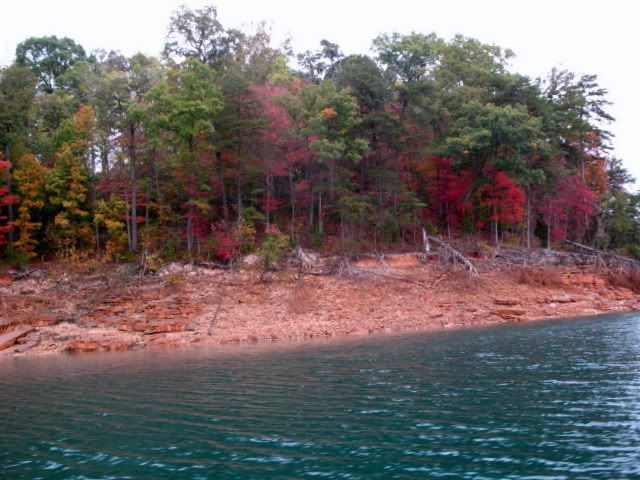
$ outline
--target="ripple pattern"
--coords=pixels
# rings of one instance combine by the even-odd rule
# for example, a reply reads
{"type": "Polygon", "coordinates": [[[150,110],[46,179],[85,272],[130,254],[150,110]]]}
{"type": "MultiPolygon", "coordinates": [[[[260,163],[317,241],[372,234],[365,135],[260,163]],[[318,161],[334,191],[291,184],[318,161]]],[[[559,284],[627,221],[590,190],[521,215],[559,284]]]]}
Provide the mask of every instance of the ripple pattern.
{"type": "Polygon", "coordinates": [[[356,479],[589,479],[640,478],[640,315],[623,315],[523,325],[283,347],[238,347],[221,351],[205,350],[3,360],[0,364],[0,479],[303,479],[307,478],[356,479]]]}

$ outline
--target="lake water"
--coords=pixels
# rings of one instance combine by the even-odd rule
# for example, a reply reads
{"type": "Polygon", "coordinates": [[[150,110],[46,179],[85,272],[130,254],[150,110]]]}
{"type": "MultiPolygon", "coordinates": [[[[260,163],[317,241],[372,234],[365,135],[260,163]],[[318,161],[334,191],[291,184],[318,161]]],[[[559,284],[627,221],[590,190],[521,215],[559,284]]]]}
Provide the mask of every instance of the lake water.
{"type": "Polygon", "coordinates": [[[270,347],[237,347],[222,351],[206,350],[12,359],[0,361],[0,479],[312,479],[410,479],[414,478],[489,479],[601,479],[640,478],[640,315],[622,315],[469,330],[270,347]]]}

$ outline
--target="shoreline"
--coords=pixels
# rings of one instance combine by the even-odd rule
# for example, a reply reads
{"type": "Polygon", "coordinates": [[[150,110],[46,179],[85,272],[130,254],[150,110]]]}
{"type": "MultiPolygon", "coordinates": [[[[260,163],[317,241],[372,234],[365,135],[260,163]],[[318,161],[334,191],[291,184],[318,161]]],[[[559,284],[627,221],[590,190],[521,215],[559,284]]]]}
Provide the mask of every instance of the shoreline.
{"type": "Polygon", "coordinates": [[[21,279],[4,280],[1,284],[0,339],[8,334],[26,332],[0,351],[0,357],[166,348],[201,345],[211,348],[222,345],[287,342],[320,338],[355,338],[378,334],[406,334],[472,327],[640,311],[640,296],[627,288],[612,285],[605,274],[591,267],[486,268],[479,262],[480,278],[473,281],[465,270],[443,269],[439,265],[419,262],[410,256],[384,260],[382,267],[376,260],[366,259],[356,262],[358,270],[365,273],[357,277],[303,274],[292,268],[267,273],[249,269],[234,271],[173,263],[153,277],[119,278],[105,274],[43,274],[21,279]]]}
{"type": "Polygon", "coordinates": [[[255,342],[243,342],[222,344],[186,342],[174,345],[170,348],[160,347],[143,348],[117,351],[101,350],[83,354],[78,354],[61,351],[36,352],[25,354],[0,354],[0,368],[11,360],[44,360],[53,358],[60,359],[97,360],[116,360],[120,358],[133,359],[142,358],[146,355],[162,355],[162,358],[180,358],[203,354],[223,358],[248,354],[252,355],[314,349],[312,348],[335,347],[368,342],[377,343],[407,337],[413,334],[422,335],[470,332],[483,332],[491,329],[533,325],[539,323],[550,323],[596,319],[607,321],[608,316],[617,318],[622,315],[632,315],[640,310],[628,310],[587,315],[535,319],[519,322],[499,322],[469,325],[457,325],[445,328],[437,327],[414,330],[410,329],[384,332],[376,332],[365,335],[338,334],[330,336],[306,338],[296,338],[277,340],[266,340],[255,342]]]}

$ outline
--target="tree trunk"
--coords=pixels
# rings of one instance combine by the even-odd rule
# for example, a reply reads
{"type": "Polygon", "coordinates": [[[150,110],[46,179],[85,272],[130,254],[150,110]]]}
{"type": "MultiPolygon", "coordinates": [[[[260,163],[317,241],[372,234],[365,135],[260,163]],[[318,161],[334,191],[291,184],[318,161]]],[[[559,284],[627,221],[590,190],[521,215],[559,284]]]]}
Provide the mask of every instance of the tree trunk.
{"type": "Polygon", "coordinates": [[[137,183],[136,172],[137,154],[135,134],[136,134],[136,129],[135,124],[131,123],[129,127],[129,146],[130,168],[131,205],[130,232],[131,237],[130,242],[130,251],[137,251],[138,247],[137,216],[137,183]]]}
{"type": "Polygon", "coordinates": [[[322,194],[321,190],[318,194],[318,225],[320,234],[322,234],[323,230],[322,206],[322,194]]]}
{"type": "Polygon", "coordinates": [[[494,218],[496,218],[496,220],[494,220],[494,235],[496,249],[499,245],[499,233],[498,229],[497,210],[497,206],[494,206],[493,209],[494,218]]]}
{"type": "MultiPolygon", "coordinates": [[[[95,148],[93,145],[90,149],[91,173],[91,200],[92,206],[95,210],[97,200],[96,185],[96,153],[95,148]]],[[[96,248],[96,252],[99,252],[100,248],[99,237],[99,227],[98,223],[94,219],[94,229],[96,248]]]]}
{"type": "Polygon", "coordinates": [[[101,155],[101,172],[104,174],[108,173],[109,169],[108,158],[109,153],[108,138],[102,142],[101,155]]]}
{"type": "Polygon", "coordinates": [[[290,207],[291,205],[291,218],[290,222],[291,230],[291,238],[297,242],[297,240],[295,237],[295,210],[296,204],[295,189],[293,177],[293,172],[294,171],[290,170],[289,175],[290,201],[291,200],[290,207]]]}
{"type": "Polygon", "coordinates": [[[131,233],[130,210],[128,202],[125,203],[127,203],[126,216],[125,221],[126,219],[126,230],[128,242],[129,249],[131,249],[131,233]]]}
{"type": "Polygon", "coordinates": [[[242,193],[242,175],[238,172],[236,183],[237,187],[237,201],[236,199],[237,207],[237,221],[239,224],[242,219],[243,210],[242,193]]]}
{"type": "MultiPolygon", "coordinates": [[[[12,194],[12,183],[11,166],[6,172],[6,182],[7,194],[10,195],[12,194]]],[[[7,207],[7,221],[10,226],[14,220],[14,214],[13,205],[9,204],[7,207]]],[[[15,235],[12,227],[7,234],[7,238],[9,243],[13,243],[15,239],[15,235]]],[[[10,158],[10,146],[7,144],[5,148],[5,158],[8,162],[10,158]]]]}
{"type": "Polygon", "coordinates": [[[310,197],[308,210],[309,212],[308,225],[308,229],[310,232],[313,230],[314,216],[314,200],[315,198],[314,193],[312,189],[310,189],[310,194],[309,192],[310,197]]]}
{"type": "Polygon", "coordinates": [[[527,249],[531,250],[531,191],[530,184],[528,184],[527,193],[527,201],[526,224],[526,241],[527,249]]]}
{"type": "Polygon", "coordinates": [[[156,199],[159,204],[162,202],[162,198],[159,181],[158,172],[155,162],[156,147],[155,144],[152,148],[150,159],[150,177],[151,175],[150,181],[152,185],[155,181],[156,191],[156,199]]]}
{"type": "Polygon", "coordinates": [[[267,200],[266,205],[265,211],[266,209],[266,223],[267,231],[270,227],[271,221],[271,209],[272,187],[272,178],[268,169],[265,173],[266,191],[267,196],[266,199],[267,200]]]}
{"type": "Polygon", "coordinates": [[[224,163],[221,152],[217,150],[216,154],[218,170],[218,174],[220,186],[220,192],[223,214],[223,219],[227,222],[229,221],[229,217],[228,200],[225,182],[225,174],[224,163]]]}
{"type": "MultiPolygon", "coordinates": [[[[194,207],[192,202],[189,202],[187,214],[187,248],[190,255],[193,249],[193,225],[194,207]]],[[[194,141],[193,136],[190,136],[188,141],[189,149],[189,160],[194,163],[194,141]]],[[[189,185],[193,190],[195,186],[195,173],[194,171],[195,167],[192,163],[191,167],[191,171],[189,181],[189,185]]]]}

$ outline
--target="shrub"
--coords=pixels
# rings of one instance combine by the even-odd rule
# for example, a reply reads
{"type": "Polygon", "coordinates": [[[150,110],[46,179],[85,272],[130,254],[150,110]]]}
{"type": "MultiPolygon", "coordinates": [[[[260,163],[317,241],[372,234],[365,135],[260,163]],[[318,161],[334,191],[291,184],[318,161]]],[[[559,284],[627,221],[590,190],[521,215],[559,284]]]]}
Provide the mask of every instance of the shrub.
{"type": "Polygon", "coordinates": [[[268,269],[273,268],[291,248],[291,242],[289,237],[281,233],[274,227],[272,227],[263,240],[260,248],[258,252],[264,258],[265,266],[268,269]]]}
{"type": "Polygon", "coordinates": [[[22,268],[28,264],[29,260],[29,253],[26,251],[18,248],[12,244],[6,247],[5,254],[6,256],[5,261],[7,264],[17,268],[22,268]]]}
{"type": "Polygon", "coordinates": [[[211,227],[213,234],[213,241],[211,242],[211,246],[215,259],[226,264],[234,258],[237,248],[240,244],[232,238],[232,236],[229,232],[225,221],[220,221],[214,223],[211,227]]]}
{"type": "Polygon", "coordinates": [[[242,219],[236,226],[233,232],[233,238],[237,245],[240,252],[244,254],[250,253],[255,250],[255,242],[257,231],[254,225],[242,219]]]}

